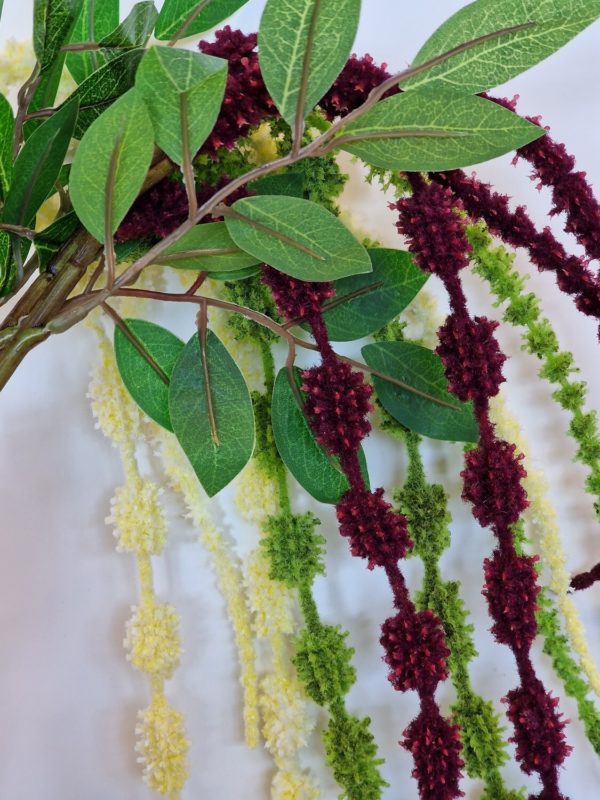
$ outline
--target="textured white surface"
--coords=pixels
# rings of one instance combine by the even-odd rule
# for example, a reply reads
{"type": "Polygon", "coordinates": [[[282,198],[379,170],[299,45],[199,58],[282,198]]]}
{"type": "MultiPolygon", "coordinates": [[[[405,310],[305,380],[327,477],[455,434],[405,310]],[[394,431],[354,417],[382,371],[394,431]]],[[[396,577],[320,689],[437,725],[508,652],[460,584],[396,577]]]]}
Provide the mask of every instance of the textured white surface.
{"type": "MultiPolygon", "coordinates": [[[[115,552],[111,531],[104,523],[114,486],[121,480],[118,455],[94,427],[86,397],[89,367],[95,358],[93,334],[79,328],[34,350],[0,396],[0,479],[2,547],[0,562],[0,799],[27,800],[144,800],[154,795],[142,784],[132,749],[136,710],[147,703],[145,680],[127,664],[122,646],[124,623],[137,596],[133,559],[115,552]]],[[[168,695],[186,714],[191,741],[191,776],[184,798],[255,799],[267,797],[271,764],[264,751],[247,752],[242,741],[239,691],[231,632],[206,559],[189,527],[174,515],[169,547],[158,571],[158,588],[181,612],[185,652],[181,667],[168,685],[168,695]]],[[[370,714],[390,785],[384,800],[417,798],[409,756],[395,745],[416,709],[416,698],[394,693],[386,680],[378,642],[378,626],[391,612],[390,595],[382,575],[351,559],[335,528],[331,509],[318,509],[328,541],[328,577],[317,582],[318,601],[324,620],[349,628],[359,678],[349,697],[349,708],[358,715],[370,714]]],[[[574,447],[564,436],[568,420],[550,400],[550,388],[535,380],[535,359],[520,353],[517,332],[503,329],[502,342],[514,356],[508,369],[508,397],[535,446],[534,457],[547,471],[574,571],[600,560],[600,540],[588,497],[581,491],[584,470],[570,462],[574,447]]],[[[502,93],[521,93],[520,113],[541,114],[557,139],[566,142],[593,184],[600,186],[597,132],[600,125],[600,27],[599,23],[553,57],[511,83],[502,93]]],[[[442,480],[453,496],[453,544],[443,563],[446,576],[463,579],[463,595],[474,614],[480,656],[473,664],[473,683],[486,697],[497,699],[516,683],[513,660],[506,648],[492,644],[481,590],[481,560],[492,551],[491,534],[478,528],[458,499],[457,446],[436,444],[428,450],[432,476],[442,480]]],[[[355,49],[397,68],[407,65],[429,33],[464,2],[460,0],[426,0],[413,7],[395,0],[367,0],[355,49]]],[[[582,317],[556,288],[552,275],[532,275],[531,286],[544,297],[544,308],[555,324],[562,346],[573,351],[589,383],[592,404],[599,406],[600,382],[593,322],[582,317]]],[[[563,775],[564,790],[575,800],[587,800],[600,794],[600,767],[577,722],[569,727],[569,741],[576,747],[563,775]]],[[[541,225],[550,197],[536,192],[523,165],[513,168],[507,156],[478,169],[501,189],[525,202],[541,225]]],[[[347,193],[360,225],[387,244],[397,244],[392,217],[373,190],[347,193]]],[[[374,485],[395,486],[403,479],[404,458],[390,443],[373,438],[367,445],[374,485]]],[[[29,37],[31,0],[5,0],[0,39],[29,37]]],[[[598,658],[600,591],[595,589],[578,598],[598,658]]],[[[255,533],[237,523],[228,492],[220,505],[245,551],[255,533]]],[[[535,652],[540,675],[559,692],[566,716],[577,719],[574,705],[564,699],[546,659],[535,652]]],[[[246,31],[255,30],[263,2],[252,0],[233,22],[246,31]]],[[[490,304],[479,282],[467,281],[474,309],[490,314],[490,304]]],[[[509,786],[537,786],[513,765],[504,770],[509,786]]],[[[338,795],[326,771],[322,773],[323,799],[332,800],[338,795]]],[[[421,570],[412,560],[405,568],[411,588],[417,587],[421,570]]],[[[172,316],[174,330],[189,335],[191,317],[172,316]]],[[[481,797],[480,784],[464,781],[467,798],[481,797]]],[[[442,705],[453,700],[448,684],[437,692],[442,705]]],[[[522,253],[519,266],[532,271],[522,253]]],[[[562,236],[559,220],[552,227],[562,236]]]]}

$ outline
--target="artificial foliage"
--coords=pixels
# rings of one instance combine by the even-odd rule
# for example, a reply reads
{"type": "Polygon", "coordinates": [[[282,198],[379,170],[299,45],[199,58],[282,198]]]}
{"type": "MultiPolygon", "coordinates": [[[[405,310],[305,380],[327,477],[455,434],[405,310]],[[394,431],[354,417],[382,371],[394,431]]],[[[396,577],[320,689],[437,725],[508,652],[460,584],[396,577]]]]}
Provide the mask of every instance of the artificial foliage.
{"type": "MultiPolygon", "coordinates": [[[[169,800],[185,798],[193,763],[183,714],[168,698],[184,651],[178,611],[156,587],[155,569],[169,544],[167,500],[176,498],[208,560],[227,611],[237,655],[244,739],[250,749],[264,744],[273,765],[266,795],[276,800],[316,800],[327,795],[306,754],[318,755],[342,799],[379,800],[387,792],[430,800],[462,798],[467,775],[485,800],[569,800],[560,783],[573,746],[560,700],[547,676],[550,664],[595,754],[600,755],[600,676],[572,592],[586,601],[600,580],[600,563],[573,564],[545,479],[505,398],[510,396],[502,323],[518,328],[522,345],[569,419],[564,434],[573,440],[597,522],[600,518],[600,433],[585,379],[514,262],[516,249],[525,251],[534,269],[551,273],[578,312],[600,323],[600,204],[576,160],[539,117],[522,117],[514,100],[496,98],[493,88],[545,60],[600,17],[597,0],[474,0],[441,25],[422,46],[412,64],[398,73],[352,50],[364,4],[357,0],[267,0],[257,33],[237,30],[228,18],[249,0],[165,0],[160,9],[142,1],[122,20],[117,2],[35,0],[30,48],[11,45],[0,58],[4,94],[0,95],[0,296],[7,309],[0,324],[0,389],[33,349],[85,321],[94,333],[98,355],[88,394],[97,426],[120,452],[123,476],[105,513],[119,551],[136,565],[138,584],[122,637],[128,662],[145,677],[148,703],[131,729],[147,786],[169,800]],[[344,619],[334,619],[321,607],[319,589],[329,578],[327,529],[319,520],[333,511],[345,554],[387,587],[388,617],[369,620],[380,649],[365,656],[386,666],[390,707],[401,692],[413,699],[413,718],[394,717],[393,738],[412,760],[408,773],[385,772],[370,717],[357,712],[357,646],[344,619]],[[508,647],[518,676],[501,698],[473,681],[477,632],[460,583],[445,571],[447,551],[458,538],[470,579],[482,588],[493,646],[508,647]],[[524,206],[481,180],[470,167],[506,154],[529,163],[532,179],[550,193],[549,217],[560,216],[566,239],[536,225],[524,206]],[[383,247],[356,223],[345,207],[345,191],[355,187],[344,166],[351,155],[365,183],[386,193],[396,245],[383,247]],[[392,443],[399,483],[375,486],[363,445],[374,429],[392,443]],[[457,483],[459,496],[491,543],[483,564],[475,562],[449,511],[457,483]],[[156,321],[152,306],[193,306],[197,318],[183,338],[156,321]],[[454,442],[451,481],[432,476],[425,446],[454,442]],[[466,273],[482,277],[500,319],[473,312],[466,273]],[[230,484],[246,538],[243,549],[224,523],[219,496],[230,484]],[[429,279],[444,288],[450,311],[444,316],[425,286],[429,279]],[[512,758],[528,778],[528,790],[511,780],[504,767],[512,758]],[[418,558],[423,579],[415,592],[407,578],[418,558]],[[360,359],[337,344],[361,342],[360,359]],[[538,636],[548,660],[543,663],[533,647],[538,636]]],[[[185,715],[203,714],[190,702],[185,715]]]]}

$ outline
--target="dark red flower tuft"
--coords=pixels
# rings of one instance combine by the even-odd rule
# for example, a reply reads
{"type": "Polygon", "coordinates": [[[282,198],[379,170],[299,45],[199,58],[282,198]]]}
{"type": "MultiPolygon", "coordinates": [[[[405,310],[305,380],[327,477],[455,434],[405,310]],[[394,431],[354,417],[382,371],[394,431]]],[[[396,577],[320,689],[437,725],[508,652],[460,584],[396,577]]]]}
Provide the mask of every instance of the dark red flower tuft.
{"type": "MultiPolygon", "coordinates": [[[[179,181],[167,178],[139,197],[135,202],[116,232],[115,239],[120,242],[143,239],[161,239],[168,235],[186,220],[188,215],[188,202],[185,186],[179,181]]],[[[229,176],[222,175],[215,186],[204,184],[197,187],[196,192],[199,207],[211,198],[219,188],[229,183],[229,176]]],[[[224,203],[229,206],[237,200],[250,194],[244,186],[229,195],[224,203]]],[[[208,222],[218,218],[210,216],[203,221],[208,222]]]]}
{"type": "Polygon", "coordinates": [[[482,526],[494,525],[503,530],[509,525],[516,522],[522,512],[528,505],[526,494],[520,480],[527,475],[521,463],[523,454],[515,454],[516,446],[503,440],[493,439],[490,442],[468,451],[465,457],[465,469],[461,472],[464,482],[462,499],[473,504],[473,514],[482,526]]]}
{"type": "Polygon", "coordinates": [[[394,617],[389,618],[384,622],[380,641],[386,652],[384,660],[390,667],[388,679],[398,691],[416,690],[420,693],[433,693],[438,683],[446,679],[448,675],[446,660],[450,654],[440,620],[431,609],[416,612],[409,608],[405,608],[394,617]]]}
{"type": "Polygon", "coordinates": [[[270,288],[279,311],[281,315],[288,319],[294,319],[298,317],[310,318],[319,313],[323,303],[335,295],[335,290],[330,282],[313,283],[294,278],[265,265],[262,271],[262,280],[270,288]]]}
{"type": "Polygon", "coordinates": [[[407,237],[409,250],[414,255],[416,263],[425,271],[436,274],[443,279],[455,276],[460,270],[468,265],[469,261],[467,254],[471,249],[464,232],[465,222],[456,214],[457,200],[450,190],[435,183],[427,184],[423,182],[411,197],[402,198],[390,207],[401,212],[397,225],[398,231],[407,237]]]}
{"type": "Polygon", "coordinates": [[[465,795],[459,788],[459,782],[462,776],[461,771],[464,763],[460,757],[461,745],[458,726],[447,721],[440,714],[436,706],[423,710],[404,731],[404,740],[400,743],[413,754],[415,767],[411,775],[418,781],[419,797],[423,800],[451,800],[465,795]]]}
{"type": "Polygon", "coordinates": [[[371,430],[371,426],[366,417],[372,409],[369,399],[373,388],[365,383],[362,373],[353,371],[348,364],[331,359],[302,373],[304,382],[302,388],[309,395],[306,399],[305,408],[318,442],[322,444],[332,453],[339,456],[355,451],[360,443],[371,430]]]}
{"type": "Polygon", "coordinates": [[[523,206],[517,207],[513,213],[510,209],[509,198],[492,190],[490,186],[481,182],[474,177],[468,177],[461,169],[449,172],[436,174],[431,177],[451,190],[456,199],[460,200],[469,214],[486,222],[492,233],[499,236],[512,247],[522,247],[527,249],[533,262],[540,271],[550,270],[555,272],[558,286],[563,291],[574,296],[577,308],[585,314],[600,319],[600,283],[582,258],[570,255],[547,227],[538,232],[523,206]]]}
{"type": "Polygon", "coordinates": [[[485,586],[482,592],[487,599],[490,615],[494,621],[491,631],[500,643],[507,644],[516,651],[528,650],[536,635],[537,630],[536,613],[536,601],[540,588],[537,584],[537,572],[535,568],[537,557],[519,556],[512,550],[504,550],[496,549],[492,558],[484,560],[485,586]]]}
{"type": "Polygon", "coordinates": [[[228,75],[225,93],[218,119],[201,152],[213,153],[220,147],[233,148],[237,140],[248,133],[251,127],[256,126],[269,117],[278,116],[275,106],[266,89],[260,70],[257,51],[257,34],[245,34],[239,30],[232,30],[229,25],[215,33],[216,42],[200,41],[199,48],[203,53],[228,60],[229,64],[228,75]]]}
{"type": "MultiPolygon", "coordinates": [[[[328,119],[332,120],[336,117],[345,115],[364,103],[372,89],[378,86],[391,76],[386,70],[387,64],[377,65],[368,53],[360,58],[353,54],[328,92],[321,100],[319,105],[328,119]]],[[[389,91],[385,96],[398,93],[398,88],[389,91]]]]}
{"type": "Polygon", "coordinates": [[[539,680],[535,679],[529,684],[515,689],[509,692],[504,701],[508,705],[507,714],[514,727],[514,736],[509,740],[516,744],[517,758],[521,763],[523,770],[528,774],[535,772],[542,774],[551,772],[564,761],[572,749],[565,741],[564,730],[566,723],[557,708],[558,698],[553,697],[545,689],[539,680]]]}
{"type": "Polygon", "coordinates": [[[450,391],[462,400],[484,400],[497,394],[501,383],[505,380],[502,374],[502,367],[507,357],[502,352],[493,333],[499,324],[484,317],[469,318],[463,314],[454,313],[449,316],[438,332],[440,343],[436,351],[443,361],[450,391]]]}
{"type": "Polygon", "coordinates": [[[336,507],[337,518],[340,524],[340,533],[350,541],[352,555],[368,559],[368,568],[395,564],[406,555],[407,550],[412,544],[407,532],[406,517],[391,510],[392,506],[383,499],[383,488],[371,492],[366,489],[352,489],[346,492],[336,507]]]}

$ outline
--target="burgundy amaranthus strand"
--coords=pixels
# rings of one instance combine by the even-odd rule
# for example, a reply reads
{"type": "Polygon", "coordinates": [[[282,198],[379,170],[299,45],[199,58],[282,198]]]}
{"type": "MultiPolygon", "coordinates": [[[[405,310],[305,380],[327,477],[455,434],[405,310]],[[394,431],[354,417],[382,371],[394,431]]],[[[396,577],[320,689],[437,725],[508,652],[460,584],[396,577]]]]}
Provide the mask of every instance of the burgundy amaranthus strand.
{"type": "Polygon", "coordinates": [[[364,381],[362,373],[356,372],[347,364],[338,360],[331,346],[320,310],[322,303],[334,294],[330,283],[303,283],[266,266],[263,271],[263,280],[270,287],[281,314],[291,319],[302,316],[310,323],[321,357],[321,364],[304,371],[302,388],[307,394],[305,410],[318,442],[338,458],[351,486],[335,507],[341,534],[348,539],[352,554],[366,559],[369,569],[379,566],[385,570],[392,589],[397,613],[383,623],[381,639],[392,685],[399,691],[416,690],[420,699],[420,713],[404,732],[403,746],[412,752],[415,766],[412,774],[417,781],[421,800],[451,800],[463,796],[459,786],[463,764],[458,727],[442,717],[434,697],[437,684],[448,677],[446,663],[449,653],[440,619],[431,610],[417,611],[409,596],[398,562],[411,546],[405,517],[395,512],[383,497],[383,489],[369,490],[362,477],[358,456],[360,443],[372,428],[366,416],[372,409],[369,400],[372,390],[364,381]]]}
{"type": "MultiPolygon", "coordinates": [[[[533,166],[532,180],[538,180],[538,188],[545,186],[551,189],[553,205],[549,215],[553,216],[564,212],[566,216],[565,232],[573,234],[590,259],[600,260],[600,205],[596,199],[583,171],[575,171],[575,157],[567,152],[565,145],[555,141],[547,134],[517,150],[515,160],[522,158],[533,166]]],[[[515,112],[518,95],[511,99],[493,97],[485,95],[491,100],[515,112]]],[[[541,126],[541,117],[527,117],[528,121],[541,126]]]]}
{"type": "Polygon", "coordinates": [[[556,707],[557,702],[547,691],[537,676],[530,658],[530,647],[537,633],[536,598],[539,591],[534,557],[517,555],[511,529],[528,503],[521,481],[526,474],[514,444],[497,439],[489,415],[489,399],[497,394],[503,381],[502,368],[505,359],[494,336],[495,323],[484,317],[470,318],[459,273],[468,263],[469,246],[464,231],[465,222],[456,213],[457,202],[450,189],[435,183],[427,184],[420,176],[410,175],[414,191],[412,197],[399,200],[393,207],[400,212],[398,230],[407,237],[409,248],[420,268],[438,275],[447,287],[452,311],[438,333],[440,342],[438,352],[443,362],[450,389],[460,400],[473,400],[480,431],[478,446],[468,452],[465,459],[463,499],[472,504],[474,516],[482,526],[490,526],[498,539],[498,547],[484,564],[485,580],[484,592],[493,622],[492,631],[497,641],[510,647],[516,659],[521,685],[506,696],[507,714],[514,727],[513,741],[517,747],[517,757],[526,774],[537,773],[542,781],[543,791],[529,800],[564,800],[558,786],[558,769],[570,751],[563,732],[565,723],[556,707]]]}
{"type": "Polygon", "coordinates": [[[468,177],[461,169],[442,173],[432,173],[432,178],[451,190],[455,198],[461,202],[468,213],[476,219],[480,218],[484,220],[492,233],[499,236],[507,243],[514,247],[522,247],[528,250],[532,261],[540,271],[549,270],[555,272],[558,286],[563,291],[574,296],[576,307],[585,314],[600,320],[600,283],[582,258],[568,254],[552,233],[549,227],[539,232],[521,205],[511,212],[508,197],[492,190],[490,186],[481,182],[476,177],[468,177]]]}

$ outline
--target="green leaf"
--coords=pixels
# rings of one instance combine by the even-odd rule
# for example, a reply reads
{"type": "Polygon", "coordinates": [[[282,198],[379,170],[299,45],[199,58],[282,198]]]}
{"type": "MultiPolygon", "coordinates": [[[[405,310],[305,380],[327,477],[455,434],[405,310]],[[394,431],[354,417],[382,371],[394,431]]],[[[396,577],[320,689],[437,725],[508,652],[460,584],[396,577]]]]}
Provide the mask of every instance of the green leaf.
{"type": "Polygon", "coordinates": [[[59,55],[61,47],[68,41],[81,8],[82,0],[34,0],[33,43],[35,53],[42,73],[51,66],[59,55]]]}
{"type": "Polygon", "coordinates": [[[212,272],[233,272],[252,267],[259,263],[258,259],[239,249],[229,234],[224,222],[197,224],[161,254],[157,261],[176,268],[212,272]],[[214,251],[226,251],[220,254],[214,251]]]}
{"type": "Polygon", "coordinates": [[[79,98],[80,106],[79,116],[75,130],[75,138],[80,139],[93,122],[111,105],[134,85],[136,71],[144,52],[144,48],[140,48],[125,52],[110,60],[84,81],[80,85],[71,96],[79,98]]]}
{"type": "MultiPolygon", "coordinates": [[[[129,340],[119,328],[115,326],[114,341],[116,361],[123,383],[133,399],[150,418],[169,431],[173,431],[169,413],[169,386],[129,340]]],[[[137,319],[124,320],[127,327],[170,381],[176,363],[184,348],[184,342],[165,328],[148,321],[137,319]]]]}
{"type": "Polygon", "coordinates": [[[491,159],[522,146],[544,135],[543,129],[485,98],[434,88],[411,92],[406,92],[381,101],[354,122],[344,128],[338,140],[339,146],[374,166],[401,171],[443,171],[471,165],[491,159]]]}
{"type": "Polygon", "coordinates": [[[13,168],[12,148],[14,124],[14,117],[11,106],[4,96],[0,94],[0,200],[4,201],[9,189],[12,178],[13,168]]]}
{"type": "Polygon", "coordinates": [[[414,67],[469,40],[516,25],[532,22],[536,25],[517,32],[500,36],[453,57],[439,65],[403,82],[402,89],[413,89],[434,84],[457,88],[466,93],[475,93],[503,83],[525,71],[553,53],[593,22],[600,17],[600,0],[478,0],[461,9],[442,24],[421,49],[413,62],[414,67]]]}
{"type": "Polygon", "coordinates": [[[254,190],[257,195],[283,195],[301,198],[304,198],[305,181],[304,174],[299,172],[283,172],[285,173],[268,175],[256,181],[250,183],[248,188],[254,190]]]}
{"type": "Polygon", "coordinates": [[[79,226],[79,221],[75,212],[70,212],[58,218],[42,231],[36,234],[33,241],[38,257],[38,264],[40,272],[44,272],[47,268],[52,258],[71,237],[75,232],[79,226]]]}
{"type": "MultiPolygon", "coordinates": [[[[72,43],[98,42],[113,31],[119,25],[119,0],[83,0],[81,12],[77,19],[70,39],[72,43]]],[[[66,59],[66,63],[70,73],[77,83],[81,83],[107,61],[104,53],[97,51],[87,52],[69,52],[66,59]]]]}
{"type": "Polygon", "coordinates": [[[242,249],[283,272],[299,279],[318,282],[332,280],[354,274],[371,271],[371,263],[367,252],[335,215],[318,205],[306,200],[291,197],[266,195],[239,199],[225,215],[225,221],[232,239],[242,249]]]}
{"type": "Polygon", "coordinates": [[[268,90],[283,118],[293,129],[300,104],[300,115],[305,118],[331,86],[348,60],[357,30],[361,5],[360,0],[268,0],[261,19],[259,31],[259,58],[262,75],[268,90]]]}
{"type": "Polygon", "coordinates": [[[165,0],[157,21],[155,31],[156,38],[162,41],[187,37],[208,31],[226,19],[245,4],[248,0],[199,0],[165,0]]]}
{"type": "Polygon", "coordinates": [[[119,49],[128,48],[145,47],[154,27],[158,14],[153,2],[149,0],[144,0],[135,4],[129,14],[115,29],[111,31],[98,42],[99,46],[104,49],[104,54],[107,59],[117,57],[119,49]]]}
{"type": "Polygon", "coordinates": [[[98,241],[103,242],[105,237],[106,192],[109,188],[112,192],[112,209],[110,225],[113,234],[137,196],[146,176],[153,155],[153,133],[152,124],[143,101],[136,91],[132,89],[116,101],[87,130],[76,152],[70,176],[70,194],[74,209],[82,223],[98,241]],[[110,172],[114,172],[112,183],[109,187],[110,172]]]}
{"type": "Polygon", "coordinates": [[[129,240],[124,242],[118,242],[114,244],[115,255],[117,263],[126,262],[132,263],[148,251],[152,247],[152,242],[141,240],[129,240]]]}
{"type": "Polygon", "coordinates": [[[12,255],[12,250],[11,237],[4,231],[0,231],[0,296],[4,296],[12,290],[16,271],[12,255]]]}
{"type": "Polygon", "coordinates": [[[34,131],[21,150],[15,162],[13,181],[6,199],[3,215],[3,221],[14,224],[30,227],[39,208],[45,200],[58,178],[73,132],[78,110],[78,103],[75,98],[64,105],[34,131]]]}
{"type": "Polygon", "coordinates": [[[136,86],[141,93],[150,113],[155,131],[156,144],[177,164],[182,165],[184,157],[184,141],[188,143],[189,155],[193,157],[207,138],[216,121],[224,94],[227,75],[227,61],[191,51],[166,47],[152,47],[145,55],[137,73],[136,86]]]}
{"type": "MultiPolygon", "coordinates": [[[[40,82],[35,91],[28,108],[28,114],[43,109],[51,108],[54,106],[63,72],[65,60],[65,54],[63,53],[58,56],[50,67],[42,74],[40,82]]],[[[23,128],[24,139],[26,142],[30,135],[45,121],[40,118],[35,118],[26,121],[23,128]]]]}
{"type": "Polygon", "coordinates": [[[210,394],[214,411],[218,441],[213,438],[209,414],[209,396],[206,386],[199,334],[195,334],[186,345],[172,373],[169,401],[170,416],[174,431],[200,482],[209,496],[215,495],[235,477],[250,459],[254,446],[255,434],[253,410],[249,392],[242,375],[230,354],[212,331],[208,330],[206,341],[206,366],[209,378],[210,394]]]}
{"type": "Polygon", "coordinates": [[[449,408],[376,376],[373,379],[377,396],[386,410],[401,423],[411,430],[434,439],[474,442],[478,439],[478,428],[471,402],[463,403],[449,393],[441,359],[432,351],[417,344],[406,342],[383,342],[364,346],[361,351],[365,362],[372,368],[438,400],[454,407],[449,408]]]}
{"type": "Polygon", "coordinates": [[[397,316],[413,299],[426,282],[429,277],[415,265],[411,255],[407,252],[394,249],[376,248],[368,250],[373,266],[371,273],[344,278],[334,283],[336,295],[322,307],[323,317],[326,323],[329,337],[332,341],[353,341],[375,332],[397,316]],[[339,300],[345,301],[337,306],[339,300]]]}
{"type": "MultiPolygon", "coordinates": [[[[315,441],[315,437],[290,385],[287,369],[282,368],[276,378],[272,400],[272,425],[275,441],[280,457],[294,477],[311,496],[323,503],[336,504],[349,488],[349,484],[339,465],[339,460],[326,452],[324,448],[315,441]]],[[[359,454],[363,476],[368,486],[369,481],[367,468],[362,447],[359,454]]],[[[299,369],[293,368],[298,386],[300,386],[299,369]]]]}
{"type": "Polygon", "coordinates": [[[213,280],[232,281],[243,280],[247,278],[257,276],[260,272],[260,266],[253,266],[244,269],[228,272],[211,272],[209,277],[213,280]]]}

